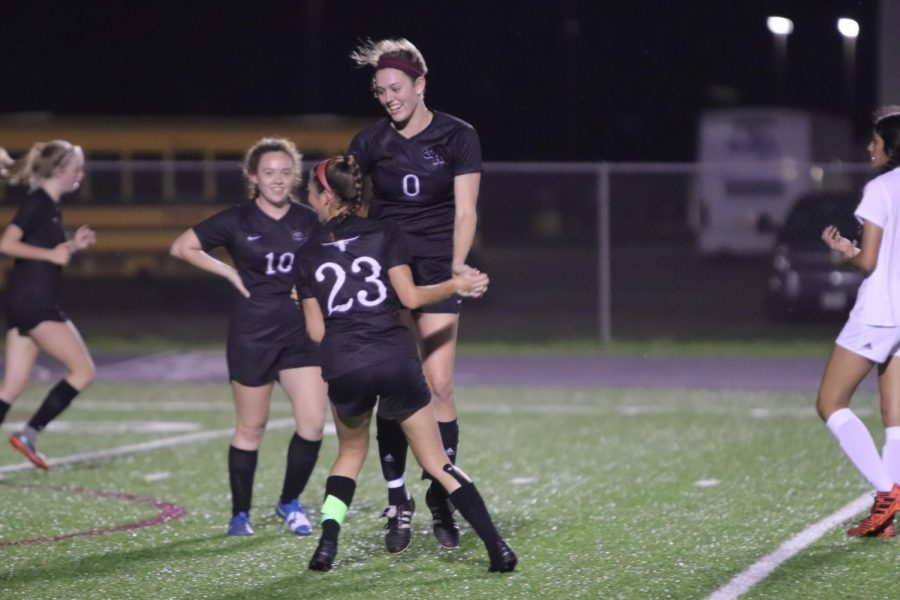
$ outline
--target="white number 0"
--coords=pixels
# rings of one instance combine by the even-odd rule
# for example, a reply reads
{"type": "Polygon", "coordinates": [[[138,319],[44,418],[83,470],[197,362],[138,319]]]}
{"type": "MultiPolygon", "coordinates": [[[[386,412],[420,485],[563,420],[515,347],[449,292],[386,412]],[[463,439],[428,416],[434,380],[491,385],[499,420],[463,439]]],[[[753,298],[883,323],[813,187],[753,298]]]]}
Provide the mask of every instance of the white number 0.
{"type": "Polygon", "coordinates": [[[418,177],[413,174],[408,174],[404,176],[402,181],[403,191],[406,196],[413,197],[418,196],[420,192],[420,182],[418,177]]]}
{"type": "MultiPolygon", "coordinates": [[[[377,293],[374,297],[364,290],[359,291],[356,295],[356,299],[364,306],[372,307],[381,304],[387,297],[387,289],[379,278],[382,269],[379,263],[371,257],[363,256],[355,259],[351,265],[351,271],[357,274],[362,272],[361,265],[365,264],[371,268],[371,274],[366,277],[364,281],[374,285],[377,293]]],[[[332,262],[326,262],[319,266],[315,273],[316,281],[325,282],[325,269],[334,272],[335,280],[328,298],[328,314],[349,311],[353,304],[353,297],[340,305],[334,305],[336,297],[346,281],[346,271],[339,265],[332,262]]]]}

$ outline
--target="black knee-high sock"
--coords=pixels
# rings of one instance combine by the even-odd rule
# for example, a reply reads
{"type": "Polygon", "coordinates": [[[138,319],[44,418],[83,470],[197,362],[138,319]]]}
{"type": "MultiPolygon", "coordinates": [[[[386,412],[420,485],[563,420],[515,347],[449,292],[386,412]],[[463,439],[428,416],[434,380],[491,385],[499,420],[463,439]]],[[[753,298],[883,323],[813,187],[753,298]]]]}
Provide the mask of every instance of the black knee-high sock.
{"type": "MultiPolygon", "coordinates": [[[[404,477],[408,447],[408,443],[400,425],[399,421],[376,418],[379,458],[383,475],[386,482],[396,482],[404,477]]],[[[406,500],[408,495],[405,485],[396,485],[388,488],[388,500],[390,505],[396,505],[406,500]]]]}
{"type": "Polygon", "coordinates": [[[11,406],[11,404],[1,399],[0,400],[0,426],[4,421],[6,416],[11,406]]]}
{"type": "MultiPolygon", "coordinates": [[[[449,422],[438,422],[440,432],[443,446],[452,464],[456,464],[458,449],[459,432],[458,421],[454,420],[449,422]]],[[[432,479],[430,490],[432,499],[436,501],[441,501],[447,498],[446,491],[443,486],[433,479],[423,470],[422,479],[432,479]]]]}
{"type": "Polygon", "coordinates": [[[440,432],[442,441],[445,451],[453,464],[456,465],[459,441],[459,428],[457,419],[449,422],[438,422],[440,432]]]}
{"type": "Polygon", "coordinates": [[[249,514],[251,508],[253,484],[258,457],[258,451],[242,450],[230,445],[228,453],[228,464],[229,476],[232,498],[232,516],[244,511],[249,514]]]}
{"type": "Polygon", "coordinates": [[[340,476],[329,476],[326,481],[325,496],[321,512],[321,525],[322,531],[321,538],[336,542],[343,522],[355,492],[356,482],[351,478],[340,476]]]}
{"type": "Polygon", "coordinates": [[[482,497],[473,483],[466,483],[449,495],[450,500],[475,531],[488,548],[493,548],[502,539],[497,530],[489,514],[482,497]]]}
{"type": "Polygon", "coordinates": [[[281,503],[287,503],[297,498],[304,489],[316,464],[322,441],[308,441],[295,432],[290,441],[287,453],[287,466],[280,499],[281,503]]]}
{"type": "Polygon", "coordinates": [[[43,430],[48,424],[66,409],[79,392],[64,379],[58,382],[48,393],[40,407],[27,424],[38,432],[43,430]]]}

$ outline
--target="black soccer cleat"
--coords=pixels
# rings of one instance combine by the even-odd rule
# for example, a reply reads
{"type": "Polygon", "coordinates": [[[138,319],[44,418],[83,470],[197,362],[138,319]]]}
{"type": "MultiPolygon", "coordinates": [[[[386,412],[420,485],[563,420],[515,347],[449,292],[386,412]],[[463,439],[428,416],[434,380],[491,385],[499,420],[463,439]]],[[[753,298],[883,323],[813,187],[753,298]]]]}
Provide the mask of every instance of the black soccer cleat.
{"type": "Polygon", "coordinates": [[[494,547],[493,551],[489,550],[490,562],[489,572],[512,572],[515,568],[517,564],[517,557],[512,549],[506,541],[502,540],[494,547]]]}
{"type": "Polygon", "coordinates": [[[309,563],[309,569],[317,571],[330,571],[333,567],[337,549],[337,542],[324,539],[320,539],[317,547],[309,563]]]}
{"type": "Polygon", "coordinates": [[[460,528],[453,516],[453,511],[449,504],[449,500],[438,501],[432,497],[432,488],[429,486],[425,496],[425,502],[431,513],[433,521],[433,533],[440,545],[446,548],[457,548],[460,544],[460,528]]]}
{"type": "Polygon", "coordinates": [[[399,553],[405,551],[411,545],[411,520],[415,510],[415,502],[411,497],[408,501],[397,505],[389,505],[383,512],[381,516],[387,518],[385,541],[387,549],[390,553],[399,553]]]}

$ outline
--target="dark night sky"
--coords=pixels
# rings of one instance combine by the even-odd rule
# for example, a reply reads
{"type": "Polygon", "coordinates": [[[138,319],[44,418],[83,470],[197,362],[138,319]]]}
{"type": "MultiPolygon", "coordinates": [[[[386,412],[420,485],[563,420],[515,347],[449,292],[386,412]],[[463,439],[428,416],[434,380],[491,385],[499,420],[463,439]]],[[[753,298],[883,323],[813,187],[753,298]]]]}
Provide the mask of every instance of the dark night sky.
{"type": "Polygon", "coordinates": [[[289,115],[309,113],[378,116],[380,109],[368,93],[369,72],[355,68],[346,56],[360,37],[406,36],[420,47],[429,65],[427,104],[470,121],[479,131],[487,160],[692,160],[697,112],[707,107],[784,104],[852,116],[861,137],[875,99],[875,0],[638,0],[614,2],[599,0],[434,0],[384,2],[377,0],[304,0],[269,2],[85,2],[33,0],[3,11],[0,26],[3,86],[0,90],[0,113],[47,111],[63,114],[120,115],[289,115]],[[840,15],[860,21],[854,105],[843,101],[842,42],[834,24],[840,15]],[[776,82],[772,36],[764,25],[768,13],[791,17],[796,25],[788,46],[787,83],[782,92],[776,82]]]}

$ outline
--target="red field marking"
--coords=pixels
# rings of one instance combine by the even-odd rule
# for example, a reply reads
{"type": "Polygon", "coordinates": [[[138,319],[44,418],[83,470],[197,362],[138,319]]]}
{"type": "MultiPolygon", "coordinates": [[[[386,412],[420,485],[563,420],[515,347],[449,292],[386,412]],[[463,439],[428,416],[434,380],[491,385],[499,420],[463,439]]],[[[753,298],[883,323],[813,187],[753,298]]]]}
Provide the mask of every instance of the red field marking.
{"type": "MultiPolygon", "coordinates": [[[[4,547],[48,542],[52,542],[81,537],[93,537],[118,532],[144,528],[180,518],[186,514],[186,508],[155,498],[139,496],[125,493],[57,486],[26,484],[16,484],[21,487],[58,491],[62,492],[117,499],[149,505],[160,509],[159,514],[154,517],[130,523],[64,534],[26,539],[0,542],[0,547],[4,547]]],[[[10,485],[6,483],[1,485],[10,485]]]]}

